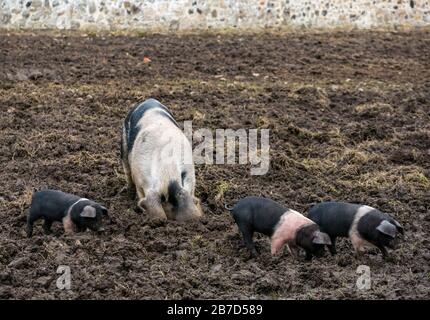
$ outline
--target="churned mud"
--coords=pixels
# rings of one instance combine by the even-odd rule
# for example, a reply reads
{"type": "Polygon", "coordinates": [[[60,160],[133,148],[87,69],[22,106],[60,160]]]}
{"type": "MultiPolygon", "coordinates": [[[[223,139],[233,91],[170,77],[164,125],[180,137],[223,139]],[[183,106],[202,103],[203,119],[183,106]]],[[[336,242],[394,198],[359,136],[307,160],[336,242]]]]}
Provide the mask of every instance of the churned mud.
{"type": "Polygon", "coordinates": [[[421,31],[412,33],[258,34],[155,35],[115,36],[87,34],[0,34],[0,298],[81,299],[251,298],[276,299],[403,299],[430,298],[430,32],[421,31]],[[196,166],[197,194],[202,200],[205,216],[201,223],[150,223],[145,216],[134,211],[135,201],[120,191],[126,184],[119,158],[119,145],[122,120],[132,105],[149,97],[156,98],[169,107],[178,121],[193,120],[193,128],[270,129],[270,171],[264,176],[250,176],[250,165],[200,165],[196,166]],[[375,250],[357,260],[348,241],[340,241],[336,257],[327,256],[309,263],[300,258],[294,261],[285,249],[282,255],[271,257],[269,238],[257,236],[256,240],[261,256],[250,260],[231,217],[223,207],[249,195],[267,196],[303,213],[314,203],[329,199],[364,203],[393,214],[407,229],[400,245],[386,262],[375,250]],[[92,198],[106,205],[114,221],[101,236],[88,232],[65,237],[58,223],[52,235],[45,236],[38,222],[33,238],[26,239],[25,220],[33,188],[50,187],[92,198]],[[57,269],[61,264],[71,267],[71,290],[57,290],[57,269]],[[357,290],[358,265],[369,265],[371,273],[371,290],[357,290]]]}

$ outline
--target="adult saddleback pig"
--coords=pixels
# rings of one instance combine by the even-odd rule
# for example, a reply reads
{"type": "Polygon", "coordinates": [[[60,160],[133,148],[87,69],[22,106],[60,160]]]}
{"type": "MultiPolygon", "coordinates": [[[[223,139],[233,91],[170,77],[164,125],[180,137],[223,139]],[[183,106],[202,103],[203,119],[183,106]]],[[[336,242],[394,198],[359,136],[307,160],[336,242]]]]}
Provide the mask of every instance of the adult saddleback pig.
{"type": "Polygon", "coordinates": [[[335,242],[337,237],[349,237],[357,254],[365,250],[365,247],[374,246],[378,248],[382,253],[385,258],[388,253],[385,247],[394,249],[397,235],[399,233],[403,234],[404,230],[400,223],[395,220],[387,214],[380,211],[372,207],[364,205],[339,202],[323,202],[312,207],[309,211],[308,217],[319,225],[322,231],[326,232],[330,236],[332,244],[329,249],[332,254],[336,254],[335,242]]]}
{"type": "Polygon", "coordinates": [[[318,225],[298,212],[294,210],[286,208],[274,201],[266,198],[258,197],[247,197],[242,199],[232,208],[225,207],[232,212],[231,213],[238,227],[244,238],[244,242],[253,256],[257,253],[252,238],[255,231],[271,237],[271,253],[276,254],[286,243],[290,253],[296,255],[298,246],[306,251],[306,260],[311,260],[313,255],[319,257],[323,255],[325,245],[331,245],[328,235],[320,231],[318,225]]]}
{"type": "Polygon", "coordinates": [[[172,219],[182,221],[202,217],[202,212],[199,200],[194,196],[195,188],[195,175],[191,144],[177,124],[168,108],[155,99],[149,99],[131,108],[123,124],[121,148],[121,157],[129,189],[136,188],[138,199],[138,206],[145,210],[151,218],[172,219]]]}

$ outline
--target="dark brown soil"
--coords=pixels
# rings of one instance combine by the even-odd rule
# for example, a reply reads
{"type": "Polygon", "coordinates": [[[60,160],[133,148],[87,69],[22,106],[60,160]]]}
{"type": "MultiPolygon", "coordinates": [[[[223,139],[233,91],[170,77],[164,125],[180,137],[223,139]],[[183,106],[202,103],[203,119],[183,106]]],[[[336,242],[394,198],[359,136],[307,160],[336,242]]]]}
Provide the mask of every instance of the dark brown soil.
{"type": "Polygon", "coordinates": [[[0,155],[1,165],[0,204],[0,298],[83,299],[247,298],[352,299],[428,299],[430,295],[430,32],[411,33],[243,34],[106,36],[71,34],[0,34],[0,155]],[[178,223],[152,224],[133,210],[135,203],[126,193],[118,193],[126,184],[119,158],[120,123],[132,105],[149,97],[155,97],[168,106],[179,121],[192,119],[194,128],[270,128],[271,166],[268,175],[251,177],[248,165],[197,166],[197,194],[202,199],[205,215],[202,223],[178,223]],[[223,206],[248,195],[265,195],[303,213],[314,203],[332,199],[369,204],[394,215],[406,227],[406,236],[387,262],[374,250],[357,260],[348,240],[339,241],[339,255],[325,257],[309,263],[300,258],[296,261],[286,252],[272,258],[268,237],[255,237],[262,255],[249,260],[232,219],[223,206]],[[55,225],[53,235],[44,236],[39,223],[31,240],[25,237],[25,220],[33,188],[52,187],[94,199],[106,205],[115,219],[102,236],[87,232],[65,237],[60,225],[55,225]],[[72,274],[72,289],[64,292],[56,288],[58,265],[70,265],[72,274]],[[363,263],[371,269],[372,288],[366,291],[357,290],[357,269],[363,263]],[[145,64],[145,55],[153,61],[145,64]]]}

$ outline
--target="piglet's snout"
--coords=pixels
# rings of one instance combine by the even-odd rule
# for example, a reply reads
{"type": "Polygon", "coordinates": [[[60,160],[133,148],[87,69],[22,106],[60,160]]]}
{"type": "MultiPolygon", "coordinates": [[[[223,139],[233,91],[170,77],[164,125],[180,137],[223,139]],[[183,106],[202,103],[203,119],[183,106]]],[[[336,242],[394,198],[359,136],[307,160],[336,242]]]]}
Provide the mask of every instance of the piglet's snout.
{"type": "Polygon", "coordinates": [[[397,245],[398,247],[399,239],[397,237],[393,239],[387,243],[387,247],[389,247],[391,249],[396,249],[397,245]]]}

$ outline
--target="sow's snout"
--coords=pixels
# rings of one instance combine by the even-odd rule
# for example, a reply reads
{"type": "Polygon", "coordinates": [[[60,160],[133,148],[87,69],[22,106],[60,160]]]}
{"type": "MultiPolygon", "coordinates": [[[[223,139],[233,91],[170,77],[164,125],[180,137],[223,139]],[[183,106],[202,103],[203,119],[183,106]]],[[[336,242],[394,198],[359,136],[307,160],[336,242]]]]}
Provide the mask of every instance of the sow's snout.
{"type": "Polygon", "coordinates": [[[189,220],[198,219],[202,216],[202,212],[199,200],[187,191],[181,187],[179,185],[177,182],[172,182],[169,186],[168,192],[169,194],[169,198],[168,200],[171,205],[171,210],[172,208],[174,218],[179,221],[184,221],[189,220]]]}
{"type": "Polygon", "coordinates": [[[183,221],[190,220],[194,220],[198,219],[202,217],[202,213],[199,201],[195,198],[194,198],[190,195],[186,195],[183,201],[179,207],[177,212],[176,219],[179,220],[183,221]]]}

